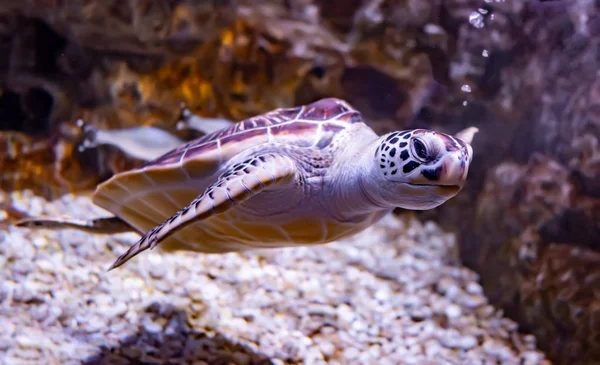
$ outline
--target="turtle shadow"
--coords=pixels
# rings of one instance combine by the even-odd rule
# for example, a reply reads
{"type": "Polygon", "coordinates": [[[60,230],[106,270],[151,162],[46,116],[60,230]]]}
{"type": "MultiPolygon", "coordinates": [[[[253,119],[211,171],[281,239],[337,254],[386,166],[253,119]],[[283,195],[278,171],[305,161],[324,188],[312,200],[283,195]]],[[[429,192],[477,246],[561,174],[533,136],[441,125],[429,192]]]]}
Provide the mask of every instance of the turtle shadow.
{"type": "Polygon", "coordinates": [[[111,347],[101,347],[99,352],[83,360],[82,364],[86,365],[149,364],[190,364],[194,363],[216,365],[242,364],[255,365],[270,365],[274,363],[270,358],[263,354],[258,353],[249,347],[236,342],[216,331],[199,329],[195,329],[190,325],[186,311],[156,302],[149,306],[141,313],[137,332],[121,339],[118,345],[111,347]]]}

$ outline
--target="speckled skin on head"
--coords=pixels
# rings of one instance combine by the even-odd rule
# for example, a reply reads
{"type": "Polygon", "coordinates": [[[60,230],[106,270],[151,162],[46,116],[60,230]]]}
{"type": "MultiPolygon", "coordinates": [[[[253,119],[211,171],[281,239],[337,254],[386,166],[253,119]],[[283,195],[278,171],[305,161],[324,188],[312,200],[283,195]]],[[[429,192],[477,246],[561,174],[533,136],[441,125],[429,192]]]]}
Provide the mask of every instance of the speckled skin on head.
{"type": "Polygon", "coordinates": [[[409,209],[433,209],[456,195],[464,186],[473,152],[470,143],[477,129],[469,128],[453,137],[442,133],[420,129],[390,133],[380,137],[364,121],[363,116],[342,99],[326,98],[305,106],[275,110],[235,124],[185,144],[134,170],[118,174],[99,186],[92,198],[96,204],[112,212],[116,216],[88,222],[42,219],[24,221],[17,225],[41,228],[78,228],[99,233],[122,232],[127,226],[143,235],[141,239],[115,261],[111,269],[121,265],[144,250],[160,245],[165,251],[186,250],[208,253],[223,253],[261,247],[277,247],[327,243],[360,232],[377,221],[397,207],[409,209]]]}
{"type": "MultiPolygon", "coordinates": [[[[393,182],[389,187],[394,190],[393,196],[421,196],[417,199],[406,198],[397,205],[407,209],[419,210],[430,209],[437,207],[448,199],[448,195],[455,195],[462,187],[466,179],[473,154],[470,144],[458,138],[439,132],[420,129],[416,129],[389,133],[381,138],[375,152],[375,158],[385,179],[393,182]],[[416,193],[417,189],[429,193],[429,198],[425,198],[422,194],[416,193]]],[[[475,129],[466,129],[462,134],[475,133],[475,129]]],[[[380,185],[387,185],[384,181],[380,185]]],[[[393,197],[386,197],[393,200],[393,197]]],[[[468,139],[468,136],[462,138],[468,139]]]]}

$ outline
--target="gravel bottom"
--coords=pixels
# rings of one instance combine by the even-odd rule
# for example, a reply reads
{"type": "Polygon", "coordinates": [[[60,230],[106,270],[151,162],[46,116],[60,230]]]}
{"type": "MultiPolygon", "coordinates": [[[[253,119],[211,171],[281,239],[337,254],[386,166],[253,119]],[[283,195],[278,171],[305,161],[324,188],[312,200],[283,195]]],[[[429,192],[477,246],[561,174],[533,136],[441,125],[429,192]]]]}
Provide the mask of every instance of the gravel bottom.
{"type": "MultiPolygon", "coordinates": [[[[137,234],[91,235],[74,230],[53,231],[10,228],[0,233],[0,363],[6,364],[407,364],[549,364],[538,350],[533,336],[518,334],[516,323],[506,318],[486,301],[476,274],[459,264],[454,236],[443,232],[433,223],[422,223],[411,217],[396,218],[389,216],[373,227],[350,239],[322,246],[279,249],[217,255],[187,253],[161,254],[159,250],[147,251],[115,271],[105,271],[115,258],[138,239],[137,234]]],[[[50,203],[26,192],[0,196],[0,202],[12,200],[14,206],[33,215],[66,216],[85,218],[108,215],[83,196],[66,196],[50,203]]]]}

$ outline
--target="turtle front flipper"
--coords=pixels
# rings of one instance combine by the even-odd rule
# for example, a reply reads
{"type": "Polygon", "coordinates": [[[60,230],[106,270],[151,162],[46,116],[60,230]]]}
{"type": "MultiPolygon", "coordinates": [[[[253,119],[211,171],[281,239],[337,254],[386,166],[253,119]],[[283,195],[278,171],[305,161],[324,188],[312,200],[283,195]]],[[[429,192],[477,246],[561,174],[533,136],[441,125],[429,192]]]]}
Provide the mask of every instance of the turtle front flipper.
{"type": "Polygon", "coordinates": [[[161,224],[149,231],[135,244],[116,260],[109,270],[119,267],[138,254],[148,249],[152,249],[167,237],[190,224],[224,212],[236,205],[275,185],[283,186],[295,182],[297,175],[296,164],[290,157],[275,153],[268,153],[255,156],[232,166],[227,170],[199,196],[186,207],[161,224]]]}
{"type": "Polygon", "coordinates": [[[469,127],[465,129],[460,131],[455,134],[455,137],[460,139],[466,143],[471,144],[476,133],[478,133],[479,129],[475,127],[469,127]]]}
{"type": "Polygon", "coordinates": [[[56,230],[61,229],[75,229],[96,234],[111,234],[131,232],[137,232],[137,230],[124,221],[117,217],[105,217],[89,220],[77,220],[42,218],[25,219],[15,223],[14,226],[23,228],[46,229],[56,230]]]}

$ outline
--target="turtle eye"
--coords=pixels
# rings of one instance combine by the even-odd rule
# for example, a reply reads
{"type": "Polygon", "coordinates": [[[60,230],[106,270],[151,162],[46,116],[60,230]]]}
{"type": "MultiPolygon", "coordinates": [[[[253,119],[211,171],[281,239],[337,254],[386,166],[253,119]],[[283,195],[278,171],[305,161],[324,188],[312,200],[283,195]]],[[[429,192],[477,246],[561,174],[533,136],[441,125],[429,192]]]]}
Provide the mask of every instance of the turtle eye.
{"type": "Polygon", "coordinates": [[[430,160],[428,152],[426,147],[424,143],[419,139],[415,138],[413,141],[413,149],[416,156],[419,159],[426,162],[430,160]]]}

